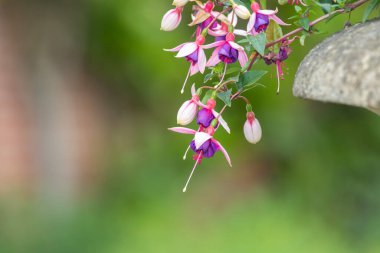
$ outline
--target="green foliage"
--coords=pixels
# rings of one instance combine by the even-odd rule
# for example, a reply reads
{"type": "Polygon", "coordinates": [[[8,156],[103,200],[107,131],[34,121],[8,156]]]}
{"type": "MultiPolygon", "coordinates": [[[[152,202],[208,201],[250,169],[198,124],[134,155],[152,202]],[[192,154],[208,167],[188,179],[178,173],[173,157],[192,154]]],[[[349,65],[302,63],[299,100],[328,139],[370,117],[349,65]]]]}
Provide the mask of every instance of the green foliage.
{"type": "MultiPolygon", "coordinates": [[[[282,37],[283,36],[282,27],[272,20],[270,20],[270,22],[267,28],[266,35],[267,41],[270,42],[274,41],[282,37]]],[[[277,53],[279,52],[279,46],[280,45],[276,44],[269,48],[274,52],[277,53]]]]}
{"type": "Polygon", "coordinates": [[[369,4],[365,10],[363,14],[362,22],[364,22],[368,19],[369,15],[373,12],[374,9],[380,5],[380,0],[371,0],[369,4]]]}
{"type": "Polygon", "coordinates": [[[228,89],[227,91],[223,92],[219,92],[217,95],[217,97],[223,101],[227,106],[231,107],[231,101],[232,89],[228,89]]]}
{"type": "Polygon", "coordinates": [[[267,72],[268,71],[260,70],[250,70],[252,71],[248,71],[239,76],[238,82],[236,84],[237,88],[239,91],[243,91],[244,89],[248,88],[253,85],[263,77],[267,72]]]}
{"type": "Polygon", "coordinates": [[[266,39],[266,34],[263,32],[256,35],[257,36],[249,35],[247,37],[247,38],[249,42],[253,47],[260,55],[264,55],[265,51],[266,39]]]}

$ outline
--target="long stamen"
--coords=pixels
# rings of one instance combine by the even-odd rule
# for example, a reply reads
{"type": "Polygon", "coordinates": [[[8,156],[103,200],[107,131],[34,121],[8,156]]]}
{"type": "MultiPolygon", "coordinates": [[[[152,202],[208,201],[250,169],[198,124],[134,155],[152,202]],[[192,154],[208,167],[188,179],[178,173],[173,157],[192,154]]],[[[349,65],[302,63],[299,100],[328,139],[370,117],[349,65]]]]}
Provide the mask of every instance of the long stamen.
{"type": "Polygon", "coordinates": [[[183,157],[183,160],[186,160],[186,157],[188,152],[190,148],[190,144],[187,148],[183,157]]]}
{"type": "Polygon", "coordinates": [[[277,94],[279,94],[280,90],[280,76],[282,72],[281,69],[280,62],[278,62],[276,63],[277,77],[278,81],[277,94]]]}
{"type": "Polygon", "coordinates": [[[190,67],[185,80],[181,90],[181,94],[185,93],[184,92],[184,89],[186,85],[188,79],[190,75],[191,69],[191,65],[190,67]]]}
{"type": "Polygon", "coordinates": [[[200,160],[202,156],[203,152],[202,150],[199,154],[197,159],[192,170],[188,179],[186,183],[184,189],[183,187],[183,192],[186,192],[187,188],[187,187],[194,172],[196,167],[200,160]]]}

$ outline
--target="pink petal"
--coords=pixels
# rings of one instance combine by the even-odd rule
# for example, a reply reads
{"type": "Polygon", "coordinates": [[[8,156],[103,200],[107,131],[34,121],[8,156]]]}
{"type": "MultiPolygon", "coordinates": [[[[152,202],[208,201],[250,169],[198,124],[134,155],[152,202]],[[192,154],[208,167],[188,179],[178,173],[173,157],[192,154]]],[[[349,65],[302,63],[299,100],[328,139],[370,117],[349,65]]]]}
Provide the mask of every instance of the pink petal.
{"type": "Polygon", "coordinates": [[[269,18],[270,18],[280,25],[291,25],[284,22],[278,17],[275,15],[270,15],[269,18]]]}
{"type": "Polygon", "coordinates": [[[195,131],[195,130],[183,127],[175,127],[171,128],[168,128],[168,130],[175,132],[184,134],[188,134],[193,135],[197,133],[197,131],[195,131]]]}
{"type": "Polygon", "coordinates": [[[197,94],[196,93],[195,82],[191,87],[191,93],[193,96],[197,94]]]}
{"type": "Polygon", "coordinates": [[[214,139],[212,139],[213,142],[219,146],[219,148],[224,155],[230,167],[232,167],[231,159],[230,158],[228,153],[224,147],[216,140],[214,139]]]}
{"type": "Polygon", "coordinates": [[[212,55],[209,59],[207,63],[206,64],[207,67],[215,66],[217,64],[221,61],[219,58],[219,57],[218,53],[221,47],[217,47],[214,51],[212,55]]]}
{"type": "Polygon", "coordinates": [[[212,138],[212,136],[204,132],[196,132],[194,139],[196,149],[198,149],[207,141],[212,138]]]}
{"type": "Polygon", "coordinates": [[[208,49],[221,46],[222,45],[226,42],[224,41],[216,41],[218,42],[214,42],[210,44],[204,45],[201,47],[204,49],[208,49]]]}
{"type": "Polygon", "coordinates": [[[228,33],[227,32],[220,29],[217,29],[213,30],[209,29],[208,32],[208,34],[215,37],[224,36],[228,33]]]}
{"type": "Polygon", "coordinates": [[[199,68],[198,63],[195,64],[190,66],[190,74],[191,76],[194,75],[199,72],[199,68]]]}
{"type": "Polygon", "coordinates": [[[239,50],[238,59],[241,66],[242,67],[243,67],[247,64],[248,60],[248,57],[244,50],[239,50]]]}
{"type": "Polygon", "coordinates": [[[184,45],[188,43],[184,43],[174,48],[170,49],[164,49],[164,51],[176,52],[180,50],[183,46],[186,46],[184,45]]]}
{"type": "Polygon", "coordinates": [[[251,32],[249,31],[253,30],[255,24],[256,18],[256,14],[254,11],[251,15],[251,16],[247,25],[247,32],[251,32]]]}
{"type": "Polygon", "coordinates": [[[278,11],[277,7],[276,10],[258,10],[257,13],[263,14],[265,15],[269,15],[267,16],[272,15],[278,12],[278,11]]]}
{"type": "Polygon", "coordinates": [[[232,41],[227,42],[229,43],[231,47],[237,50],[244,50],[244,48],[236,43],[232,41]]]}
{"type": "Polygon", "coordinates": [[[227,123],[222,117],[223,116],[218,117],[219,113],[214,110],[212,110],[212,112],[215,118],[218,118],[218,121],[221,125],[227,132],[228,133],[230,133],[230,129],[227,123]]]}
{"type": "Polygon", "coordinates": [[[206,64],[206,59],[207,61],[206,56],[204,50],[201,48],[199,48],[198,59],[198,67],[199,71],[203,74],[205,70],[206,64]]]}
{"type": "Polygon", "coordinates": [[[234,11],[232,13],[231,11],[228,15],[228,17],[227,17],[230,22],[230,24],[231,22],[234,28],[237,24],[238,20],[237,16],[234,11]]]}
{"type": "Polygon", "coordinates": [[[184,57],[189,55],[195,51],[197,50],[198,46],[195,42],[191,42],[193,43],[185,43],[185,45],[180,49],[178,53],[175,57],[180,58],[180,57],[184,57]]]}

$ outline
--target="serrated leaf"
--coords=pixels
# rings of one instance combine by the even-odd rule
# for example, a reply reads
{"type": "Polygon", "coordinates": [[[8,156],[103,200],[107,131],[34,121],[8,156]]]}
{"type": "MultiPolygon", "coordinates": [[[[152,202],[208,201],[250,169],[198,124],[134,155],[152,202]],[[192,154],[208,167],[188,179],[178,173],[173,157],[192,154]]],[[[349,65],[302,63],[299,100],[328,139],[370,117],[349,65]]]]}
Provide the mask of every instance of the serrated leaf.
{"type": "Polygon", "coordinates": [[[250,35],[247,36],[247,40],[248,39],[250,43],[253,47],[260,55],[264,55],[265,51],[266,38],[266,34],[262,32],[254,36],[250,35]]]}
{"type": "Polygon", "coordinates": [[[253,71],[248,71],[238,77],[240,78],[236,84],[238,90],[242,90],[245,88],[243,87],[249,86],[254,84],[264,76],[267,72],[268,71],[260,70],[251,70],[253,71]]]}
{"type": "Polygon", "coordinates": [[[219,92],[217,95],[217,97],[223,101],[227,106],[231,107],[231,98],[232,90],[230,89],[224,92],[219,92]]]}
{"type": "Polygon", "coordinates": [[[380,4],[380,0],[372,0],[369,4],[365,10],[363,14],[362,22],[364,23],[368,18],[371,13],[375,8],[376,6],[380,4]]]}
{"type": "Polygon", "coordinates": [[[309,26],[309,19],[306,17],[302,17],[299,21],[300,25],[307,31],[308,31],[310,27],[309,26]]]}

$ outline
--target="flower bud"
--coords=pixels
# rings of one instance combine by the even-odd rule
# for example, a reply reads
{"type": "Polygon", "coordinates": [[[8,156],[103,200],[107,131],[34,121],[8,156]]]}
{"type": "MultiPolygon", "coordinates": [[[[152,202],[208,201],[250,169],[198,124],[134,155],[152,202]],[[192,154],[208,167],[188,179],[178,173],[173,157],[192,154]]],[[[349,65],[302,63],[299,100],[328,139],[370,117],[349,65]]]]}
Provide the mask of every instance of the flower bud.
{"type": "Polygon", "coordinates": [[[195,117],[197,113],[197,104],[193,102],[195,101],[189,100],[185,102],[184,102],[182,106],[180,108],[177,114],[177,124],[182,125],[187,125],[192,122],[195,117]]]}
{"type": "Polygon", "coordinates": [[[185,6],[188,2],[190,0],[174,0],[173,3],[174,6],[179,7],[185,6]]]}
{"type": "Polygon", "coordinates": [[[259,142],[261,138],[262,134],[262,130],[259,122],[258,119],[255,118],[253,112],[248,112],[247,115],[247,119],[244,125],[243,131],[244,131],[245,138],[246,138],[248,142],[255,144],[259,142]]]}
{"type": "Polygon", "coordinates": [[[181,7],[177,7],[177,8],[169,10],[164,16],[161,23],[161,30],[166,31],[172,31],[177,28],[181,21],[182,16],[182,12],[183,8],[181,7]]]}
{"type": "Polygon", "coordinates": [[[234,10],[237,16],[242,19],[249,19],[250,15],[251,15],[249,11],[245,6],[241,5],[234,4],[233,7],[234,10]]]}

